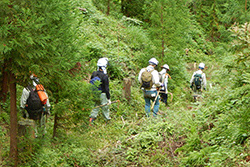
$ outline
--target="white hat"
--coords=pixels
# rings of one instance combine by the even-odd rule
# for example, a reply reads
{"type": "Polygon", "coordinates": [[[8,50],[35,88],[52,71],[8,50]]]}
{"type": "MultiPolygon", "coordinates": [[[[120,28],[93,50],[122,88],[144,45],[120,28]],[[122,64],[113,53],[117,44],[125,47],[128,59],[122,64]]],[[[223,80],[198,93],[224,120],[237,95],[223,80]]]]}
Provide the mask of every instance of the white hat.
{"type": "Polygon", "coordinates": [[[33,86],[36,87],[36,86],[39,82],[39,78],[38,80],[37,75],[33,74],[31,74],[30,78],[32,81],[33,86]]]}
{"type": "Polygon", "coordinates": [[[108,58],[104,57],[105,58],[100,58],[97,63],[97,66],[100,67],[107,67],[108,63],[108,58]]]}
{"type": "Polygon", "coordinates": [[[158,65],[159,62],[158,62],[156,58],[151,58],[149,61],[149,63],[154,65],[158,65]]]}
{"type": "Polygon", "coordinates": [[[170,71],[169,66],[166,64],[165,64],[162,66],[161,67],[166,69],[170,71]]]}
{"type": "Polygon", "coordinates": [[[204,69],[205,68],[205,64],[204,63],[200,63],[199,66],[199,68],[204,69]]]}

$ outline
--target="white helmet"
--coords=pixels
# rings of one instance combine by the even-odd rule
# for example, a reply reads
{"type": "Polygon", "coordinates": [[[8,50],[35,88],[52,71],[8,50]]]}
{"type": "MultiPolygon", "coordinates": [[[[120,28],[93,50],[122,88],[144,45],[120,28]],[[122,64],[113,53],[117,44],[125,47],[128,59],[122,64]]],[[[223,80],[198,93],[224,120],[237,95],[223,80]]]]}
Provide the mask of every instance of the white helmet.
{"type": "Polygon", "coordinates": [[[100,58],[97,63],[97,66],[100,67],[107,67],[108,63],[108,58],[104,57],[105,58],[100,58]]]}
{"type": "Polygon", "coordinates": [[[36,76],[33,72],[33,74],[31,74],[30,79],[38,84],[39,83],[39,79],[37,78],[37,74],[36,76]]]}
{"type": "Polygon", "coordinates": [[[205,68],[205,64],[204,63],[200,63],[199,66],[200,69],[204,69],[205,68]]]}
{"type": "Polygon", "coordinates": [[[170,71],[169,66],[166,64],[165,64],[162,66],[161,67],[166,69],[170,71]]]}
{"type": "Polygon", "coordinates": [[[157,66],[159,62],[158,62],[156,58],[151,58],[149,61],[149,63],[157,66]]]}

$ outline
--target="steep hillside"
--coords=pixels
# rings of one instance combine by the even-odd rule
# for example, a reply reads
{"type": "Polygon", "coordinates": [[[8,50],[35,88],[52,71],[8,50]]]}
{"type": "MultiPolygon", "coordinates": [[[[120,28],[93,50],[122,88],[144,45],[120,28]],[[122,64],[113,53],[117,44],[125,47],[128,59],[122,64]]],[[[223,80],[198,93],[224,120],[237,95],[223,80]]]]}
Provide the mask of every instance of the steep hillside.
{"type": "MultiPolygon", "coordinates": [[[[26,62],[20,65],[25,70],[17,74],[16,78],[18,122],[21,118],[19,100],[25,83],[30,76],[24,71],[32,68],[40,74],[41,81],[47,89],[52,107],[46,123],[48,133],[44,136],[33,139],[29,137],[19,138],[18,151],[18,166],[157,166],[249,166],[250,153],[249,146],[249,93],[250,89],[249,50],[249,23],[232,25],[235,20],[241,23],[249,18],[247,16],[238,18],[236,14],[229,16],[232,11],[242,12],[242,4],[225,1],[220,1],[221,5],[214,1],[155,1],[139,1],[143,6],[129,7],[131,1],[112,1],[109,7],[113,7],[108,15],[106,11],[106,1],[98,0],[87,0],[85,1],[65,1],[66,5],[62,4],[71,22],[67,22],[65,18],[48,14],[52,21],[48,25],[44,23],[50,33],[49,25],[59,36],[61,31],[67,33],[61,24],[60,32],[55,30],[60,22],[60,18],[64,20],[71,34],[66,34],[64,38],[68,36],[67,43],[57,41],[64,40],[57,36],[45,41],[49,43],[58,42],[58,49],[53,45],[49,45],[55,55],[46,55],[43,49],[32,51],[24,43],[22,48],[18,45],[20,60],[24,55],[23,46],[29,51],[31,56],[34,52],[46,59],[46,66],[40,66],[41,62],[37,63],[32,58],[33,66],[26,62]],[[169,73],[173,79],[169,79],[168,89],[173,95],[173,99],[169,96],[167,107],[161,101],[158,117],[146,117],[143,94],[137,79],[140,69],[148,65],[148,60],[153,57],[159,59],[158,72],[163,64],[168,64],[171,69],[169,73]],[[94,106],[94,96],[89,83],[91,73],[97,69],[97,60],[102,57],[107,57],[110,64],[107,69],[110,82],[111,101],[120,100],[110,106],[111,119],[107,124],[100,113],[93,126],[89,126],[89,115],[94,106]],[[202,98],[194,103],[189,81],[200,62],[206,63],[207,90],[203,91],[202,98]],[[131,79],[131,98],[125,97],[124,90],[124,79],[131,79]]],[[[0,165],[9,167],[10,137],[10,94],[7,94],[7,100],[2,102],[0,108],[0,118],[1,122],[0,131],[0,165]]],[[[12,10],[23,11],[27,16],[34,10],[35,19],[40,8],[31,9],[28,0],[15,6],[8,6],[7,14],[1,13],[7,19],[12,10]]],[[[12,55],[5,50],[0,53],[0,64],[3,65],[12,55]]],[[[42,9],[46,9],[46,3],[32,2],[42,9]]],[[[39,25],[31,26],[40,33],[39,25]]],[[[26,33],[20,30],[20,37],[24,37],[26,33]]],[[[4,68],[0,74],[1,79],[4,74],[4,68]]],[[[5,5],[10,2],[5,1],[0,3],[5,5]]],[[[20,18],[18,13],[13,19],[20,18]]],[[[6,39],[14,40],[7,35],[6,39]]],[[[42,45],[38,47],[48,48],[42,45]]]]}

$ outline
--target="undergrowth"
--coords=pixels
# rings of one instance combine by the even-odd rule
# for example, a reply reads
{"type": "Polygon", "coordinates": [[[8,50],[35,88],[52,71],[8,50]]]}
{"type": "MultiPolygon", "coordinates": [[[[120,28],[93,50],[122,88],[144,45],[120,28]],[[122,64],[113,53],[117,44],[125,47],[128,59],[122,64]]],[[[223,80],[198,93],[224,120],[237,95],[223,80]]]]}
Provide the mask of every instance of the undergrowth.
{"type": "MultiPolygon", "coordinates": [[[[24,139],[19,143],[19,166],[61,166],[65,167],[70,166],[183,166],[187,167],[214,166],[249,166],[250,155],[249,110],[250,78],[247,58],[242,59],[242,52],[235,54],[232,49],[228,49],[232,45],[218,44],[209,47],[212,54],[190,50],[185,56],[182,51],[167,50],[167,59],[160,57],[160,66],[166,63],[170,65],[172,79],[169,82],[169,92],[173,93],[173,100],[168,99],[168,106],[160,105],[158,118],[147,118],[144,109],[145,102],[137,78],[140,67],[145,67],[149,61],[144,59],[155,55],[157,49],[150,38],[147,30],[142,28],[139,20],[124,17],[120,19],[106,16],[95,8],[91,1],[75,2],[77,6],[86,6],[86,11],[81,14],[79,29],[79,37],[84,40],[78,42],[82,49],[78,52],[84,55],[81,60],[83,72],[78,75],[79,79],[77,83],[72,80],[71,86],[76,88],[82,94],[75,93],[73,99],[67,92],[64,99],[53,103],[52,113],[47,122],[47,133],[44,138],[24,139]],[[96,68],[96,62],[99,58],[104,56],[109,58],[110,64],[108,71],[110,81],[111,101],[118,100],[121,102],[110,105],[111,122],[105,122],[100,112],[92,127],[88,121],[93,102],[88,83],[89,76],[96,68]],[[201,100],[194,103],[192,93],[189,87],[189,81],[199,62],[203,62],[207,65],[204,71],[207,77],[207,91],[203,91],[201,100]],[[130,78],[132,83],[130,100],[124,97],[123,78],[130,78]],[[55,114],[60,114],[60,118],[57,136],[52,139],[55,114]]],[[[9,103],[2,103],[0,110],[0,138],[1,144],[0,165],[5,166],[9,151],[9,103]]],[[[17,97],[21,96],[22,87],[17,84],[17,97]]],[[[243,51],[247,53],[247,49],[243,51]]]]}

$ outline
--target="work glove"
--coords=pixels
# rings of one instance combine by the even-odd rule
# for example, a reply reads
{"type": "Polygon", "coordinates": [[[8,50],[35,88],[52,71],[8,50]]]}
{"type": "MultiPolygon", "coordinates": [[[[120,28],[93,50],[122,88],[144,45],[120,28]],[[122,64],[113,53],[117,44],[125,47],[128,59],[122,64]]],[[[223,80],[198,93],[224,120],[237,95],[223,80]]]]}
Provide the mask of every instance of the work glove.
{"type": "Polygon", "coordinates": [[[108,103],[106,104],[110,105],[111,104],[111,100],[109,99],[108,98],[108,103]]]}
{"type": "Polygon", "coordinates": [[[193,85],[190,85],[191,90],[193,87],[193,85]]]}
{"type": "Polygon", "coordinates": [[[203,89],[206,91],[206,88],[203,89]]]}
{"type": "Polygon", "coordinates": [[[164,85],[163,83],[158,83],[160,84],[156,84],[156,88],[158,92],[164,85]]]}

